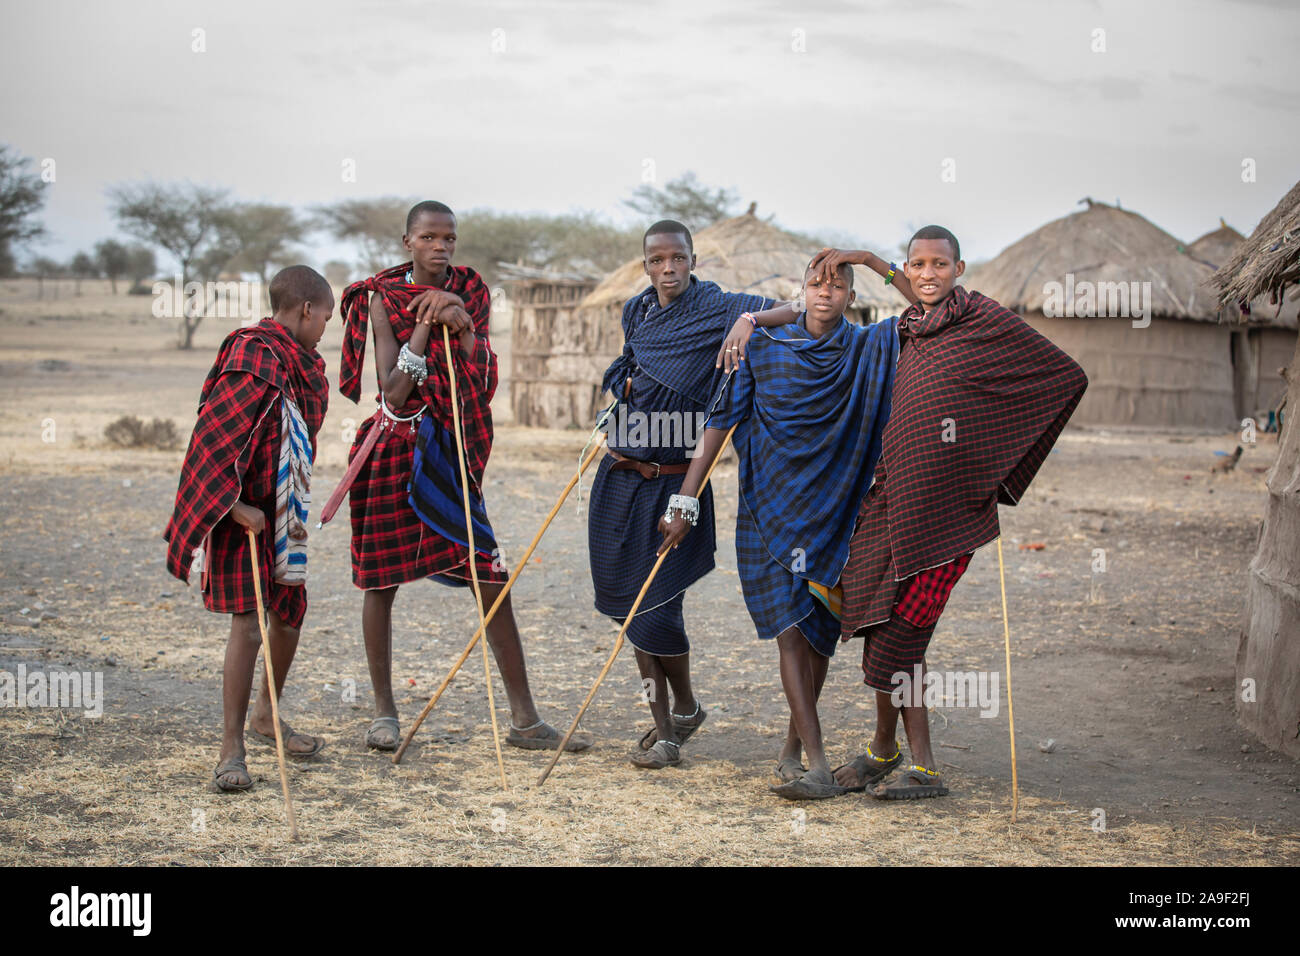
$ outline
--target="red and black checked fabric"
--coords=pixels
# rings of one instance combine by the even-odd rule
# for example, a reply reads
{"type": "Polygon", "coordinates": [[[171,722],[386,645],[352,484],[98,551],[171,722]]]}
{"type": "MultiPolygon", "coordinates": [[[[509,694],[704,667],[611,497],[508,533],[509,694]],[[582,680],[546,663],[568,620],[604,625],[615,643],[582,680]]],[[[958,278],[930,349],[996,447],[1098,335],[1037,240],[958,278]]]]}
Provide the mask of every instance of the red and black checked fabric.
{"type": "MultiPolygon", "coordinates": [[[[379,414],[364,422],[357,432],[349,457],[350,463],[372,428],[385,428],[350,489],[353,582],[361,589],[387,588],[435,575],[468,582],[468,548],[437,535],[419,519],[408,500],[418,423],[393,423],[379,414]]],[[[453,342],[469,476],[475,491],[481,495],[481,481],[493,438],[490,404],[498,382],[497,360],[489,340],[490,300],[488,288],[473,269],[452,266],[444,290],[459,295],[475,325],[475,350],[468,362],[453,342]]],[[[355,401],[359,398],[371,294],[380,294],[390,324],[400,345],[408,343],[415,329],[415,316],[406,309],[413,297],[431,287],[408,285],[403,278],[412,265],[408,262],[348,287],[341,302],[346,327],[339,390],[355,401]]],[[[450,431],[454,428],[445,356],[440,329],[434,327],[426,354],[429,377],[394,414],[405,418],[425,409],[450,431]]],[[[480,555],[476,563],[480,581],[503,582],[509,578],[505,571],[492,569],[493,560],[480,555]]]]}
{"type": "MultiPolygon", "coordinates": [[[[263,599],[268,610],[273,610],[289,627],[300,628],[307,609],[306,587],[302,585],[285,585],[272,580],[275,485],[280,443],[280,417],[277,413],[264,415],[253,436],[251,461],[245,474],[241,496],[250,503],[256,502],[267,518],[266,531],[258,536],[258,563],[263,599]]],[[[209,610],[220,613],[242,613],[256,610],[256,593],[253,585],[246,529],[226,515],[213,528],[209,544],[208,572],[203,593],[205,605],[209,610]]]]}
{"type": "MultiPolygon", "coordinates": [[[[408,501],[417,430],[413,423],[393,423],[378,413],[360,426],[348,458],[350,463],[372,428],[384,426],[367,463],[361,468],[350,490],[352,575],[354,584],[361,589],[378,589],[405,584],[434,574],[469,582],[468,548],[434,533],[418,516],[408,501]]],[[[477,555],[478,578],[484,582],[504,582],[509,577],[504,570],[493,570],[493,559],[477,555]]]]}
{"type": "Polygon", "coordinates": [[[999,534],[997,504],[1018,502],[1083,395],[1088,380],[1079,365],[1016,316],[988,298],[958,286],[947,300],[926,316],[914,305],[899,320],[901,348],[893,395],[893,407],[873,485],[862,502],[841,581],[843,594],[841,638],[847,641],[857,630],[891,620],[901,581],[926,568],[936,568],[987,543],[999,534]]]}
{"type": "Polygon", "coordinates": [[[892,613],[917,627],[933,627],[937,622],[950,596],[952,590],[969,565],[973,553],[960,556],[940,566],[923,570],[899,583],[898,593],[892,613]]]}
{"type": "Polygon", "coordinates": [[[862,667],[864,674],[864,683],[876,690],[891,692],[901,683],[896,675],[905,674],[910,681],[915,679],[914,667],[923,663],[935,626],[917,627],[898,616],[869,629],[863,649],[862,667]]]}
{"type": "Polygon", "coordinates": [[[864,683],[878,690],[891,691],[898,684],[894,676],[902,671],[912,678],[914,666],[923,663],[933,632],[955,585],[969,565],[972,554],[965,554],[940,566],[923,570],[901,582],[894,582],[892,587],[885,585],[883,591],[896,594],[889,619],[865,629],[863,656],[864,683]]]}
{"type": "MultiPolygon", "coordinates": [[[[276,321],[264,318],[258,325],[234,331],[224,341],[202,388],[198,417],[183,464],[172,517],[165,532],[168,572],[188,583],[193,553],[210,531],[214,533],[207,560],[211,569],[228,568],[231,574],[212,576],[212,590],[218,603],[214,611],[255,610],[244,531],[227,515],[237,500],[261,509],[267,517],[267,529],[262,535],[264,593],[273,607],[277,603],[270,584],[272,543],[275,515],[275,481],[280,444],[278,399],[287,393],[302,412],[314,445],[327,408],[328,390],[323,361],[316,351],[305,349],[276,321]]],[[[283,603],[285,622],[302,615],[283,603]]]]}
{"type": "MultiPolygon", "coordinates": [[[[468,472],[475,489],[481,496],[481,481],[493,440],[490,404],[498,383],[497,358],[490,345],[490,292],[476,271],[466,266],[453,266],[442,290],[459,296],[473,322],[475,341],[473,355],[467,360],[455,342],[453,347],[468,472]]],[[[346,397],[359,402],[372,294],[379,294],[399,345],[408,344],[415,328],[415,315],[406,309],[415,296],[436,287],[407,284],[404,279],[412,264],[408,262],[356,283],[344,290],[341,309],[345,325],[339,388],[346,397]]],[[[454,427],[450,382],[440,327],[432,328],[425,355],[429,374],[424,384],[414,389],[402,408],[393,411],[404,418],[425,406],[450,433],[454,427]]]]}
{"type": "Polygon", "coordinates": [[[1088,381],[1080,365],[1012,312],[985,296],[959,287],[928,315],[916,304],[905,311],[898,324],[901,346],[890,420],[883,434],[883,457],[892,483],[888,498],[888,537],[897,579],[938,565],[993,540],[998,533],[997,503],[1015,504],[1024,493],[1084,393],[1088,381]]]}

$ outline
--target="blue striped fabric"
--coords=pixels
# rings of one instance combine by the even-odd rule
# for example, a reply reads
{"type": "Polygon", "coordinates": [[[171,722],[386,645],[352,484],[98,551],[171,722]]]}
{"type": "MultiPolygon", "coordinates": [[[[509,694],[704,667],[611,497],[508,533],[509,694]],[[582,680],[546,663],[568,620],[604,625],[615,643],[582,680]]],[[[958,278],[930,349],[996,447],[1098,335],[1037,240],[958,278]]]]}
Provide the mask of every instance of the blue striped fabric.
{"type": "MultiPolygon", "coordinates": [[[[423,415],[417,437],[409,491],[411,506],[422,521],[437,534],[464,547],[468,547],[465,523],[463,494],[454,435],[429,415],[423,415]]],[[[470,505],[475,551],[488,557],[495,557],[497,546],[494,533],[487,516],[483,499],[471,491],[470,505]]]]}
{"type": "Polygon", "coordinates": [[[623,383],[638,367],[656,381],[701,406],[711,407],[723,379],[721,370],[715,368],[716,357],[725,336],[742,312],[769,309],[774,301],[757,295],[723,292],[716,283],[703,281],[691,274],[688,288],[665,308],[659,305],[656,291],[651,287],[625,302],[622,318],[625,343],[622,353],[605,372],[601,388],[615,397],[622,397],[623,383]]]}
{"type": "Polygon", "coordinates": [[[710,427],[723,428],[738,424],[733,440],[738,451],[741,493],[770,558],[801,578],[834,587],[846,562],[857,509],[872,479],[890,409],[890,394],[899,347],[894,319],[861,328],[841,317],[839,325],[817,340],[810,337],[802,315],[796,323],[756,334],[710,427]]]}
{"type": "Polygon", "coordinates": [[[770,557],[742,495],[737,506],[736,539],[737,565],[745,603],[760,639],[772,640],[792,626],[797,626],[813,648],[824,657],[833,657],[840,638],[840,622],[810,590],[805,579],[792,572],[770,557]]]}
{"type": "Polygon", "coordinates": [[[286,395],[281,398],[281,446],[276,478],[276,499],[277,509],[273,547],[275,580],[287,583],[304,583],[307,566],[306,537],[293,537],[290,532],[305,532],[310,501],[310,476],[313,458],[311,439],[305,420],[295,404],[286,395]]]}

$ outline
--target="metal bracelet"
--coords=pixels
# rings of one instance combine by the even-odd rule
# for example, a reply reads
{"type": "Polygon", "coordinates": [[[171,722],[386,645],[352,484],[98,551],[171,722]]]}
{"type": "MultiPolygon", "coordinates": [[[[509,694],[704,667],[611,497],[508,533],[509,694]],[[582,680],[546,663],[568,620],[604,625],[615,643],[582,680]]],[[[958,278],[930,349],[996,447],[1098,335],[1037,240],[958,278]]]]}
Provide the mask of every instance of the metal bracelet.
{"type": "Polygon", "coordinates": [[[678,494],[674,494],[670,496],[665,517],[670,523],[673,519],[672,515],[675,510],[679,513],[694,527],[697,523],[699,516],[699,499],[678,494]]]}
{"type": "Polygon", "coordinates": [[[424,384],[428,374],[425,359],[417,356],[404,344],[399,352],[397,363],[397,369],[411,376],[417,386],[424,384]]]}

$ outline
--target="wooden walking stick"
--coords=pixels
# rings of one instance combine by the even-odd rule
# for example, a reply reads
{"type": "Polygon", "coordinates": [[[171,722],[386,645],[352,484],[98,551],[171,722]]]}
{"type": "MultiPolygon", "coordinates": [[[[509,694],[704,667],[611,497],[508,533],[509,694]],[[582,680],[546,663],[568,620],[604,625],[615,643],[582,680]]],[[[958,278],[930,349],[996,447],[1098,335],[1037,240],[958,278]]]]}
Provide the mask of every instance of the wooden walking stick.
{"type": "MultiPolygon", "coordinates": [[[[555,766],[572,736],[576,731],[581,719],[615,660],[622,646],[626,632],[662,564],[670,552],[670,548],[659,555],[647,578],[625,618],[613,648],[590,691],[555,753],[537,781],[537,787],[542,786],[555,766]]],[[[727,432],[713,461],[706,472],[697,494],[701,493],[708,484],[711,474],[725,451],[737,426],[733,425],[727,432]]]]}
{"type": "MultiPolygon", "coordinates": [[[[460,414],[458,390],[448,326],[442,325],[443,339],[449,378],[453,419],[463,493],[463,500],[468,542],[468,562],[481,631],[485,632],[486,620],[476,566],[476,554],[471,512],[470,495],[460,414]]],[[[502,790],[508,789],[500,743],[487,645],[485,640],[481,643],[490,715],[502,790]]]]}
{"type": "Polygon", "coordinates": [[[392,757],[392,763],[398,764],[417,731],[463,665],[484,632],[486,625],[490,623],[553,520],[584,472],[603,447],[603,441],[596,443],[573,477],[569,481],[515,568],[502,591],[494,601],[485,618],[407,733],[399,748],[392,757]]]}
{"type": "Polygon", "coordinates": [[[260,574],[257,553],[257,537],[252,529],[247,529],[250,548],[250,556],[257,607],[257,616],[261,637],[268,689],[271,705],[281,782],[291,840],[296,842],[298,838],[295,815],[289,788],[285,753],[278,708],[277,692],[270,644],[265,621],[264,601],[260,585],[260,574]]]}
{"type": "Polygon", "coordinates": [[[1005,580],[1001,536],[997,538],[999,568],[1004,626],[1004,635],[1006,674],[1012,774],[1012,803],[1011,822],[1015,823],[1017,819],[1018,803],[1018,782],[1013,714],[1009,622],[1005,586],[1005,580]]]}

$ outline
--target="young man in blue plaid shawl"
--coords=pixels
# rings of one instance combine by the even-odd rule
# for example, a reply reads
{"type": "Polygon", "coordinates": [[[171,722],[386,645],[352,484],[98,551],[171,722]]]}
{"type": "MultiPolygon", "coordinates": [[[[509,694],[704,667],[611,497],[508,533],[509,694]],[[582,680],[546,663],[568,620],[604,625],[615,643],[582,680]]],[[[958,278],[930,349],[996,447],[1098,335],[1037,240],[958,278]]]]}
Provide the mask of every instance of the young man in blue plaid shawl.
{"type": "MultiPolygon", "coordinates": [[[[696,262],[690,232],[682,223],[666,219],[651,226],[643,239],[644,267],[651,286],[625,303],[622,320],[625,337],[623,352],[604,374],[603,389],[620,400],[608,428],[610,450],[599,466],[591,491],[589,543],[596,609],[622,624],[655,562],[659,540],[654,523],[679,488],[708,414],[716,407],[724,377],[717,360],[724,337],[752,326],[738,317],[746,311],[764,309],[774,303],[759,296],[729,293],[692,275],[696,262]]],[[[682,611],[685,590],[714,567],[715,536],[711,493],[707,490],[700,496],[699,531],[689,543],[665,561],[628,628],[655,725],[641,739],[631,761],[641,768],[656,769],[680,763],[679,746],[704,722],[705,713],[691,686],[689,652],[682,611]]],[[[792,313],[769,321],[773,324],[791,321],[792,313]]]]}
{"type": "Polygon", "coordinates": [[[841,631],[838,620],[809,585],[834,588],[847,558],[855,511],[871,480],[889,407],[898,343],[893,320],[864,327],[849,323],[843,312],[854,300],[852,269],[846,265],[827,274],[809,269],[803,290],[807,308],[794,324],[756,334],[701,442],[702,449],[660,523],[661,551],[686,542],[697,506],[693,497],[731,425],[741,467],[736,534],[737,565],[746,604],[760,638],[778,642],[782,683],[792,713],[788,735],[776,769],[783,782],[772,790],[788,799],[818,799],[848,792],[835,780],[824,750],[816,704],[841,631]],[[801,752],[807,752],[809,768],[801,766],[801,752]]]}

